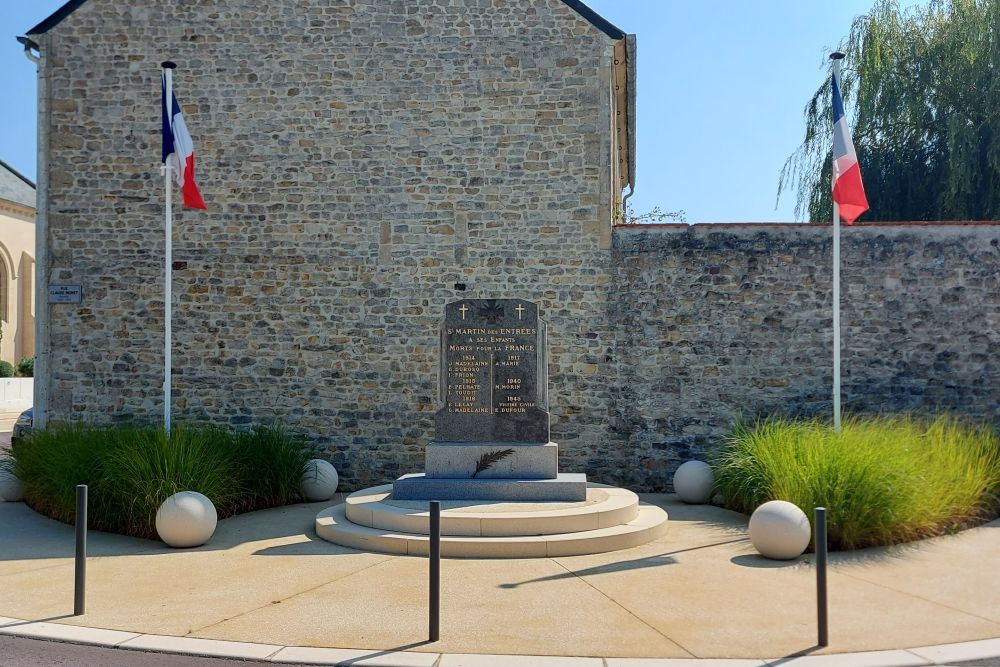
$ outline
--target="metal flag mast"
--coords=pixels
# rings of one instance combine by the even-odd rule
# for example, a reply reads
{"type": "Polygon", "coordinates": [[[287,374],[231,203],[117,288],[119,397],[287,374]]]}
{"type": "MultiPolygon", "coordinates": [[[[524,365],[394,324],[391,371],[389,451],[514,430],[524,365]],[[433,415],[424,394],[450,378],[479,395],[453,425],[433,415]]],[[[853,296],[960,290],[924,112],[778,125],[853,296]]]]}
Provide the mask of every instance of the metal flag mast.
{"type": "MultiPolygon", "coordinates": [[[[164,430],[169,437],[171,427],[172,343],[172,185],[174,167],[171,160],[165,160],[162,169],[164,175],[165,193],[165,259],[164,334],[164,380],[163,384],[164,402],[164,430]]],[[[172,74],[177,65],[170,61],[165,61],[161,64],[164,81],[163,104],[164,122],[172,125],[172,74]]],[[[170,131],[169,125],[164,131],[170,131]]],[[[177,159],[175,153],[173,159],[177,159]]]]}
{"type": "MultiPolygon", "coordinates": [[[[833,322],[833,413],[834,431],[841,432],[841,352],[840,307],[840,214],[838,202],[834,198],[833,203],[833,322]]],[[[833,74],[839,85],[840,75],[840,61],[845,57],[844,53],[838,51],[829,55],[833,63],[833,74]]],[[[831,175],[836,176],[836,154],[833,158],[834,163],[831,175]]]]}

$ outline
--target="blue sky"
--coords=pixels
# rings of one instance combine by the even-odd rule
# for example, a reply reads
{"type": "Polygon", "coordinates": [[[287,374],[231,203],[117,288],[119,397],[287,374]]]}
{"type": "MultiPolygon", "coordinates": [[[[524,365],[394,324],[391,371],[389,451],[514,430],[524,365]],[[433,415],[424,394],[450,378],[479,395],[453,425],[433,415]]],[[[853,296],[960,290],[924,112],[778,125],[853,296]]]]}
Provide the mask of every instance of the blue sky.
{"type": "MultiPolygon", "coordinates": [[[[637,187],[631,202],[639,213],[660,205],[664,210],[684,209],[690,222],[795,221],[793,195],[785,195],[775,210],[778,177],[784,161],[800,143],[804,132],[802,109],[816,87],[824,80],[826,55],[848,32],[853,18],[870,10],[874,0],[762,0],[758,3],[733,0],[586,0],[588,5],[621,29],[638,34],[637,187]]],[[[34,65],[26,60],[13,32],[0,42],[0,92],[6,102],[0,106],[0,157],[33,179],[35,172],[35,123],[36,81],[34,65]]],[[[4,20],[6,28],[21,34],[61,6],[64,0],[37,0],[4,3],[4,20]]]]}

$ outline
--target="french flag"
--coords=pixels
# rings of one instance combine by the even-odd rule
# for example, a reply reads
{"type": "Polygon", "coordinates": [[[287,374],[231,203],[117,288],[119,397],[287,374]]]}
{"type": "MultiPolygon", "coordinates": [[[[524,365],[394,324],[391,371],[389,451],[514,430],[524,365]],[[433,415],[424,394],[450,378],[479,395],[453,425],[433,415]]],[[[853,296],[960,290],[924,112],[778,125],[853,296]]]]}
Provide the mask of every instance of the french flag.
{"type": "Polygon", "coordinates": [[[206,210],[205,204],[195,182],[195,163],[193,142],[187,128],[178,103],[172,91],[170,97],[170,113],[168,108],[165,74],[161,79],[162,87],[162,155],[164,163],[173,167],[177,185],[181,187],[184,207],[206,210]]]}
{"type": "Polygon", "coordinates": [[[834,126],[833,163],[833,199],[839,206],[840,217],[849,224],[852,223],[869,208],[862,181],[858,160],[844,111],[840,87],[839,73],[835,69],[832,84],[834,126]]]}

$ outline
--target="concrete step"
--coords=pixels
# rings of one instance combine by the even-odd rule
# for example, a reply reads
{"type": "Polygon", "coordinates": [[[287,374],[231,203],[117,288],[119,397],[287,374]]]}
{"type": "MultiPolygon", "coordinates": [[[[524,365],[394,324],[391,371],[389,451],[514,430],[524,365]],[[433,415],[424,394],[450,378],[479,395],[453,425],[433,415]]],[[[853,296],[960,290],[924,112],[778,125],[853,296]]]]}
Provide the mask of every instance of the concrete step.
{"type": "MultiPolygon", "coordinates": [[[[550,502],[442,501],[442,535],[453,536],[508,537],[554,534],[587,531],[616,526],[634,520],[639,514],[639,497],[629,490],[590,483],[587,489],[587,500],[579,502],[550,502]]],[[[345,499],[347,519],[358,525],[394,532],[425,534],[429,532],[429,501],[402,501],[391,498],[392,485],[384,485],[353,493],[345,499]]]]}
{"type": "MultiPolygon", "coordinates": [[[[640,504],[636,518],[624,524],[593,530],[542,535],[498,537],[448,536],[441,538],[441,552],[443,557],[458,558],[534,558],[592,554],[631,548],[655,540],[667,531],[667,514],[660,507],[640,504]]],[[[358,525],[348,520],[345,503],[325,509],[316,516],[315,526],[317,535],[325,540],[354,549],[402,555],[425,556],[429,549],[429,535],[390,531],[358,525]]]]}

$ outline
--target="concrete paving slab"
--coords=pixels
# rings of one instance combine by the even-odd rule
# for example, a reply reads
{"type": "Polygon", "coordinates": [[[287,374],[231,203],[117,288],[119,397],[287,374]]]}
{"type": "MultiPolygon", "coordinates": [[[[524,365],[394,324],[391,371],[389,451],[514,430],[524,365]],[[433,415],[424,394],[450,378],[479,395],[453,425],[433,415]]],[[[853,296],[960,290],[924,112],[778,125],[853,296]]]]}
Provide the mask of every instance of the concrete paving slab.
{"type": "Polygon", "coordinates": [[[452,654],[442,656],[439,667],[604,667],[603,660],[598,658],[535,656],[452,654]]]}
{"type": "MultiPolygon", "coordinates": [[[[451,560],[442,562],[441,641],[412,650],[458,653],[481,647],[494,653],[548,655],[626,655],[691,657],[685,650],[573,575],[565,578],[566,571],[548,559],[525,560],[451,560]],[[525,578],[542,582],[532,588],[507,585],[525,578]]],[[[425,640],[427,629],[427,560],[399,557],[312,591],[201,630],[197,636],[230,639],[255,635],[259,640],[294,645],[394,649],[425,640]]]]}
{"type": "MultiPolygon", "coordinates": [[[[701,545],[692,537],[674,546],[675,525],[665,538],[623,553],[561,558],[557,561],[698,657],[742,657],[792,654],[812,647],[815,641],[815,573],[806,557],[790,564],[759,558],[746,540],[709,541],[723,536],[708,530],[701,545]]],[[[1000,627],[988,619],[839,574],[835,568],[830,573],[830,635],[834,651],[885,649],[918,645],[959,632],[968,639],[1000,636],[1000,627]]]]}
{"type": "Polygon", "coordinates": [[[976,572],[983,572],[987,565],[984,555],[1000,553],[1000,532],[995,524],[964,531],[961,535],[947,536],[896,547],[865,550],[859,553],[834,554],[831,563],[840,573],[969,613],[1000,623],[1000,586],[984,586],[981,578],[969,575],[976,572]]]}
{"type": "Polygon", "coordinates": [[[989,639],[978,641],[928,646],[910,649],[910,652],[933,663],[939,663],[981,660],[1000,656],[1000,639],[989,639]]]}
{"type": "Polygon", "coordinates": [[[0,623],[0,634],[42,639],[64,641],[83,644],[114,647],[139,636],[137,633],[87,627],[77,627],[60,623],[34,622],[15,619],[3,619],[7,622],[0,623]]]}
{"type": "Polygon", "coordinates": [[[327,665],[346,665],[362,667],[434,667],[440,656],[436,653],[421,653],[398,651],[382,651],[297,647],[286,647],[271,657],[269,661],[294,664],[327,665]]]}
{"type": "Polygon", "coordinates": [[[846,654],[797,656],[769,661],[767,666],[782,667],[920,667],[931,664],[927,661],[906,651],[898,650],[885,651],[863,652],[846,654]]]}
{"type": "Polygon", "coordinates": [[[630,658],[609,658],[605,660],[606,667],[765,667],[765,662],[761,660],[747,659],[652,659],[630,658]]]}
{"type": "MultiPolygon", "coordinates": [[[[3,528],[3,538],[0,542],[0,576],[71,563],[75,553],[75,533],[73,527],[38,515],[22,502],[14,503],[0,503],[0,524],[3,528]]],[[[156,547],[155,543],[145,540],[91,531],[88,537],[88,552],[91,557],[98,557],[143,552],[156,547]]]]}
{"type": "MultiPolygon", "coordinates": [[[[68,623],[167,635],[187,635],[194,630],[301,593],[384,560],[384,555],[366,554],[324,543],[320,549],[302,531],[303,524],[308,527],[316,506],[302,505],[220,521],[219,535],[204,547],[178,551],[150,541],[151,549],[138,554],[89,559],[88,568],[88,615],[64,620],[68,623]],[[280,536],[269,539],[252,539],[265,533],[260,524],[276,523],[272,531],[280,536]]],[[[73,590],[73,566],[70,560],[67,564],[0,577],[0,610],[29,620],[57,616],[72,610],[73,590]]]]}
{"type": "Polygon", "coordinates": [[[713,507],[684,505],[671,496],[644,496],[642,500],[664,507],[671,517],[666,535],[638,548],[604,554],[528,560],[444,560],[443,567],[442,641],[426,645],[427,559],[356,552],[320,540],[308,530],[325,503],[293,506],[225,520],[208,546],[191,550],[171,550],[155,542],[91,533],[91,541],[106,551],[89,562],[88,615],[72,618],[72,527],[48,521],[19,504],[0,505],[0,536],[18,534],[18,540],[0,539],[0,615],[0,623],[17,623],[17,617],[44,621],[52,635],[86,631],[78,626],[103,627],[131,638],[140,633],[271,644],[348,648],[350,655],[435,657],[438,653],[608,657],[608,667],[681,667],[691,657],[739,658],[759,666],[761,656],[802,656],[780,660],[781,665],[848,665],[844,651],[863,650],[862,666],[880,657],[892,664],[927,664],[932,658],[950,662],[998,657],[1000,579],[991,577],[983,556],[1000,548],[1000,522],[953,536],[900,547],[832,555],[830,579],[830,648],[815,651],[814,572],[809,555],[792,564],[767,561],[755,555],[745,535],[746,517],[713,507]],[[990,639],[955,650],[949,642],[990,639]]]}
{"type": "Polygon", "coordinates": [[[120,648],[136,650],[187,654],[214,657],[229,657],[234,658],[262,660],[274,655],[281,647],[255,643],[209,640],[196,638],[143,634],[121,643],[120,648]]]}

